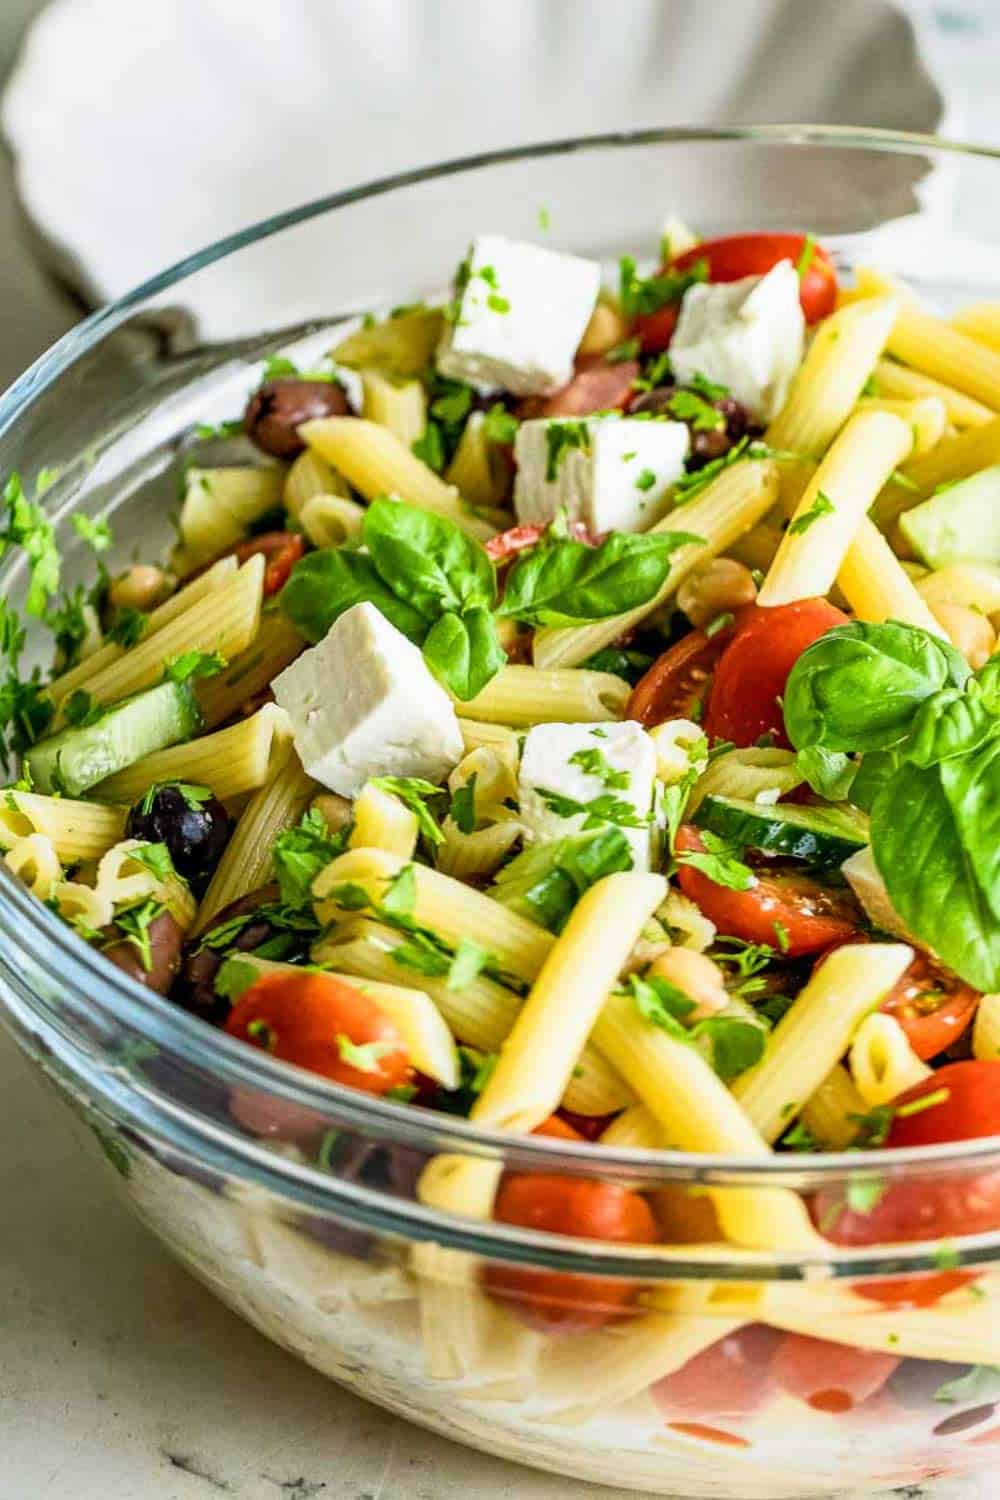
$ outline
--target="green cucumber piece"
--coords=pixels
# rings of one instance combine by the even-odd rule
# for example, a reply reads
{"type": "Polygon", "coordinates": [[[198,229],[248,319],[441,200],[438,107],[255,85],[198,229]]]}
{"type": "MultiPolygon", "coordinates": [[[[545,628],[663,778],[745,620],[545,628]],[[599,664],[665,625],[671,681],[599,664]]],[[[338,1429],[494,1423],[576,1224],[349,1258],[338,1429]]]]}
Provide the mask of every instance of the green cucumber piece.
{"type": "Polygon", "coordinates": [[[23,757],[37,791],[77,797],[106,778],[152,753],[192,738],[201,726],[200,712],[189,685],[168,681],[110,706],[97,721],[85,726],[68,728],[35,744],[23,757]]]}
{"type": "Polygon", "coordinates": [[[797,858],[818,865],[837,866],[869,841],[867,819],[860,812],[829,806],[802,806],[787,804],[767,804],[711,795],[704,799],[694,816],[694,822],[736,846],[797,858]]]}
{"type": "Polygon", "coordinates": [[[935,570],[964,560],[993,564],[1000,562],[1000,465],[995,465],[947,487],[900,516],[900,529],[925,564],[935,570]]]}

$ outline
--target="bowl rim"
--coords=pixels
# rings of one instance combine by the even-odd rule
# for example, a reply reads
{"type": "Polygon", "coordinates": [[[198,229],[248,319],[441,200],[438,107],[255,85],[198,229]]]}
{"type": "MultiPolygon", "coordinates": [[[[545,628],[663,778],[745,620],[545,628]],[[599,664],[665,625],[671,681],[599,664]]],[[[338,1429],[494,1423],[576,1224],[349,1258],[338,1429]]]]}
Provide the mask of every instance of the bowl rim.
{"type": "MultiPolygon", "coordinates": [[[[594,1171],[592,1146],[542,1137],[521,1137],[472,1125],[467,1120],[385,1101],[344,1088],[251,1049],[115,969],[0,865],[0,915],[23,944],[32,940],[54,952],[60,979],[77,972],[92,1000],[117,1021],[231,1086],[249,1086],[305,1108],[336,1113],[339,1118],[380,1139],[435,1152],[450,1150],[523,1164],[541,1172],[571,1165],[594,1171]]],[[[483,152],[409,170],[326,195],[258,221],[187,256],[84,319],[47,350],[0,397],[0,438],[15,426],[23,410],[133,311],[202,269],[250,245],[345,206],[419,184],[485,168],[584,151],[662,145],[757,143],[765,146],[828,147],[909,155],[928,153],[1000,161],[1000,148],[958,142],[929,134],[862,127],[786,124],[703,127],[651,127],[566,138],[483,152]]],[[[905,1178],[918,1169],[948,1173],[1000,1158],[1000,1136],[894,1151],[848,1151],[771,1157],[761,1160],[680,1151],[602,1148],[601,1173],[662,1174],[663,1180],[732,1185],[828,1185],[877,1167],[880,1177],[905,1178]]],[[[328,1195],[347,1186],[319,1169],[296,1168],[328,1195]]],[[[261,1165],[276,1162],[264,1149],[244,1151],[261,1165]]],[[[247,1138],[234,1132],[226,1140],[247,1148],[247,1138]]]]}

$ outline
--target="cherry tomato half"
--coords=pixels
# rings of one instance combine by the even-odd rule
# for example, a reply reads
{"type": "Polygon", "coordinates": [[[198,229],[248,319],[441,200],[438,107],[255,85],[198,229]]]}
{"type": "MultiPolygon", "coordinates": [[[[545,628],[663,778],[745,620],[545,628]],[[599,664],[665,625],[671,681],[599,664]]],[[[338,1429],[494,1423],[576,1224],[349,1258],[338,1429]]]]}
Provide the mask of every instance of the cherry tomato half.
{"type": "Polygon", "coordinates": [[[287,581],[293,565],[304,555],[304,540],[301,534],[276,531],[261,534],[235,546],[229,555],[234,555],[241,564],[256,555],[262,554],[266,560],[263,593],[266,598],[279,592],[287,581]]]}
{"type": "MultiPolygon", "coordinates": [[[[865,1210],[853,1207],[841,1188],[822,1189],[813,1202],[813,1217],[823,1233],[836,1244],[858,1246],[954,1237],[1000,1229],[1000,1172],[983,1170],[933,1175],[932,1166],[923,1182],[890,1182],[876,1202],[865,1210]]],[[[894,1104],[895,1114],[886,1145],[890,1150],[1000,1135],[1000,1062],[977,1060],[948,1064],[904,1094],[894,1104]]],[[[948,1270],[940,1274],[858,1284],[856,1290],[863,1295],[888,1305],[928,1305],[971,1279],[968,1272],[948,1270]]]]}
{"type": "Polygon", "coordinates": [[[412,1070],[406,1046],[395,1024],[364,993],[340,980],[321,973],[281,971],[262,975],[237,1001],[226,1022],[225,1031],[284,1060],[321,1075],[341,1085],[380,1095],[411,1080],[412,1070]]]}
{"type": "MultiPolygon", "coordinates": [[[[781,942],[782,951],[792,958],[816,952],[851,937],[856,932],[860,915],[849,893],[827,888],[809,876],[789,873],[756,874],[754,885],[746,890],[735,890],[717,883],[702,871],[681,861],[677,875],[681,889],[715,925],[720,933],[754,943],[766,943],[776,948],[781,942]]],[[[681,825],[674,844],[678,853],[705,852],[699,831],[690,825],[681,825]]]]}
{"type": "Polygon", "coordinates": [[[761,1324],[750,1324],[719,1340],[689,1360],[678,1370],[654,1383],[649,1393],[660,1412],[674,1424],[677,1419],[691,1418],[710,1423],[739,1421],[751,1416],[768,1402],[775,1390],[769,1367],[783,1339],[782,1334],[761,1324]]]}
{"type": "Polygon", "coordinates": [[[877,1351],[866,1351],[801,1334],[785,1334],[770,1365],[770,1376],[782,1391],[804,1401],[814,1409],[834,1414],[850,1411],[880,1391],[900,1364],[899,1357],[877,1351]]]}
{"type": "MultiPolygon", "coordinates": [[[[928,954],[917,952],[909,966],[879,1007],[881,1011],[892,1016],[902,1028],[916,1055],[924,1062],[935,1057],[959,1039],[973,1022],[980,994],[928,954]]],[[[849,940],[852,944],[870,941],[866,935],[857,934],[849,940]]],[[[820,967],[834,949],[830,949],[817,960],[816,968],[820,967]]]]}
{"type": "MultiPolygon", "coordinates": [[[[502,1180],[493,1212],[498,1221],[553,1233],[617,1243],[654,1243],[657,1237],[655,1220],[645,1200],[637,1193],[620,1186],[553,1174],[511,1173],[502,1180]]],[[[549,1333],[570,1333],[600,1327],[625,1309],[637,1290],[635,1282],[552,1271],[540,1271],[496,1264],[485,1267],[484,1280],[486,1288],[529,1326],[549,1333]]],[[[571,1128],[560,1122],[560,1132],[543,1127],[536,1133],[557,1134],[570,1139],[571,1128]]]]}
{"type": "Polygon", "coordinates": [[[651,313],[638,314],[635,321],[635,333],[639,340],[642,353],[648,355],[661,353],[669,347],[679,318],[680,310],[680,302],[666,304],[651,313]]]}
{"type": "Polygon", "coordinates": [[[704,722],[707,736],[731,741],[738,747],[748,747],[767,732],[775,736],[778,745],[788,747],[779,697],[783,694],[789,673],[802,652],[827,630],[848,623],[846,614],[819,597],[770,608],[757,607],[738,629],[718,662],[707,703],[704,722]]]}
{"type": "MultiPolygon", "coordinates": [[[[800,234],[760,232],[723,237],[698,244],[674,260],[670,269],[677,271],[690,269],[700,260],[707,260],[709,282],[731,282],[753,275],[764,275],[785,258],[797,266],[806,245],[806,236],[800,234]]],[[[813,244],[811,258],[800,280],[800,301],[807,323],[814,323],[832,312],[836,304],[837,278],[828,254],[819,244],[813,244]]]]}
{"type": "Polygon", "coordinates": [[[549,397],[529,397],[520,403],[519,415],[532,418],[581,417],[601,411],[624,409],[632,393],[634,382],[640,373],[637,361],[609,363],[600,359],[583,358],[577,361],[576,373],[567,385],[549,397]]]}
{"type": "Polygon", "coordinates": [[[676,642],[654,662],[634,687],[626,708],[625,719],[636,721],[646,727],[653,727],[678,717],[688,717],[707,692],[711,674],[736,631],[736,625],[718,631],[710,637],[700,630],[693,630],[676,642]]]}

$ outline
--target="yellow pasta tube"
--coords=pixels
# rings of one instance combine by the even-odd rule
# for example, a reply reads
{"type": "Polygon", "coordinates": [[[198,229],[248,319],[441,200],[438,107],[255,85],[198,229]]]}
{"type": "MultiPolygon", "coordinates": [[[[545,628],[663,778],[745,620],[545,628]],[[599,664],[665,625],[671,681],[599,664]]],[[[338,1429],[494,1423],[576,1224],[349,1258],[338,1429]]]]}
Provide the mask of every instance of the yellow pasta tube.
{"type": "Polygon", "coordinates": [[[900,283],[873,270],[858,268],[857,279],[859,287],[868,297],[888,293],[897,299],[898,313],[886,346],[889,353],[911,366],[963,392],[989,406],[993,404],[1000,389],[1000,354],[951,325],[944,319],[924,310],[910,291],[900,283]]]}
{"type": "Polygon", "coordinates": [[[418,307],[358,329],[340,342],[331,352],[331,357],[338,363],[352,369],[375,368],[391,376],[405,378],[418,375],[430,364],[444,325],[443,308],[418,307]]]}
{"type": "Polygon", "coordinates": [[[805,491],[760,590],[757,602],[767,608],[827,594],[833,586],[840,566],[867,511],[887,479],[912,448],[913,434],[908,424],[890,412],[870,411],[853,416],[833,443],[805,491]]]}
{"type": "Polygon", "coordinates": [[[19,840],[36,833],[45,836],[54,846],[60,860],[67,865],[98,858],[123,837],[127,812],[127,808],[60,797],[51,797],[10,788],[0,791],[0,849],[9,849],[19,840]]]}
{"type": "Polygon", "coordinates": [[[205,727],[211,729],[231,718],[239,712],[259,694],[265,692],[273,679],[300,654],[306,644],[304,639],[281,611],[263,613],[258,631],[248,645],[230,659],[225,669],[211,677],[199,679],[193,684],[205,727]]]}
{"type": "Polygon", "coordinates": [[[776,1141],[847,1050],[861,1021],[878,1006],[912,961],[913,949],[903,944],[866,944],[841,947],[830,954],[822,966],[817,969],[770,1036],[763,1059],[734,1082],[733,1093],[754,1126],[766,1141],[776,1141]]]}
{"type": "Polygon", "coordinates": [[[535,636],[533,646],[534,666],[544,669],[576,666],[632,628],[672,597],[688,574],[710,558],[727,551],[739,537],[764,518],[779,496],[779,466],[768,460],[746,460],[722,471],[697,497],[676,508],[653,528],[654,532],[683,530],[704,539],[703,545],[686,545],[672,554],[670,572],[658,593],[643,606],[608,619],[583,626],[540,629],[535,636]]]}
{"type": "Polygon", "coordinates": [[[494,534],[495,528],[471,514],[459,493],[419,460],[395,434],[373,422],[353,417],[331,417],[304,423],[298,431],[311,448],[346,477],[350,484],[368,500],[390,493],[408,502],[451,520],[470,536],[483,540],[494,534]]]}
{"type": "Polygon", "coordinates": [[[232,579],[220,589],[208,594],[193,606],[132,648],[119,659],[87,680],[84,688],[95,704],[115,702],[152,685],[162,678],[165,663],[189,651],[218,652],[228,660],[247,647],[259,629],[265,559],[259,555],[246,562],[232,579]]]}
{"type": "Polygon", "coordinates": [[[865,516],[861,522],[837,574],[837,584],[858,619],[878,622],[893,620],[918,627],[942,638],[945,632],[877,526],[865,516]]]}
{"type": "MultiPolygon", "coordinates": [[[[238,564],[234,556],[220,560],[204,573],[176,593],[148,615],[144,641],[148,639],[211,594],[232,582],[238,572],[238,564]]],[[[125,655],[126,648],[111,641],[53,681],[46,690],[57,704],[78,689],[89,686],[88,680],[111,666],[125,655]]]]}
{"type": "Polygon", "coordinates": [[[293,462],[285,477],[282,497],[285,508],[292,520],[299,520],[306,505],[315,498],[325,496],[349,498],[350,489],[343,477],[313,450],[306,448],[293,462]]]}
{"type": "Polygon", "coordinates": [[[250,717],[214,734],[149,755],[99,785],[95,792],[101,799],[131,803],[155,782],[178,780],[209,786],[222,801],[258,790],[285,764],[292,747],[291,723],[285,711],[273,704],[268,704],[250,717]]]}
{"type": "Polygon", "coordinates": [[[899,516],[931,496],[939,485],[967,477],[1000,462],[1000,417],[995,417],[990,423],[967,430],[954,437],[944,439],[931,452],[911,460],[903,466],[904,484],[892,481],[886,485],[873,510],[874,518],[882,529],[887,531],[899,516]]]}
{"type": "Polygon", "coordinates": [[[423,435],[427,424],[427,401],[424,387],[419,380],[400,381],[391,379],[375,370],[365,369],[360,372],[363,394],[362,417],[388,429],[408,448],[423,435]]]}
{"type": "Polygon", "coordinates": [[[437,851],[436,864],[443,873],[464,880],[474,877],[492,875],[504,861],[522,835],[524,827],[512,813],[508,813],[509,821],[498,821],[468,834],[462,833],[450,819],[443,826],[444,840],[437,851]]]}
{"type": "Polygon", "coordinates": [[[411,860],[416,850],[419,828],[417,817],[401,800],[369,782],[363,789],[353,805],[354,825],[349,842],[351,848],[359,849],[372,848],[382,850],[406,860],[411,860]]]}
{"type": "Polygon", "coordinates": [[[473,720],[459,716],[458,722],[463,742],[464,750],[468,753],[480,748],[493,748],[516,764],[519,758],[518,737],[512,728],[497,724],[473,720]]]}
{"type": "Polygon", "coordinates": [[[875,377],[880,396],[898,399],[919,399],[926,396],[934,396],[942,401],[948,421],[961,429],[983,425],[993,420],[996,410],[925,374],[889,359],[882,359],[876,364],[875,377]]]}
{"type": "Polygon", "coordinates": [[[151,897],[163,902],[183,930],[187,931],[193,923],[196,906],[187,884],[171,871],[163,876],[141,856],[151,846],[146,840],[124,839],[103,855],[97,867],[95,889],[107,897],[115,912],[151,897]]]}
{"type": "Polygon", "coordinates": [[[172,559],[176,571],[183,576],[220,554],[246,536],[252,524],[281,505],[284,470],[277,467],[239,467],[204,469],[192,465],[187,471],[184,498],[178,525],[180,540],[172,559]]]}
{"type": "Polygon", "coordinates": [[[982,996],[977,1010],[973,1028],[973,1053],[977,1059],[994,1061],[1000,1059],[1000,994],[990,993],[982,996]]]}
{"type": "Polygon", "coordinates": [[[451,1091],[457,1088],[460,1080],[460,1070],[457,1050],[451,1033],[443,1017],[427,993],[420,989],[371,980],[359,980],[347,974],[333,972],[333,977],[361,988],[396,1025],[403,1039],[413,1066],[451,1091]]]}
{"type": "Polygon", "coordinates": [[[486,435],[486,418],[482,412],[474,412],[469,417],[450,465],[445,474],[446,481],[457,488],[471,504],[483,507],[494,507],[502,504],[510,487],[510,473],[506,463],[486,435]]]}
{"type": "Polygon", "coordinates": [[[343,909],[338,903],[337,886],[353,885],[365,888],[374,909],[380,905],[389,887],[405,868],[413,871],[414,905],[408,915],[454,947],[466,936],[492,953],[500,970],[523,982],[533,982],[555,941],[548,932],[477,891],[441,873],[377,849],[354,849],[332,861],[318,877],[313,888],[317,916],[322,925],[336,919],[343,909]]]}
{"type": "Polygon", "coordinates": [[[360,537],[365,515],[364,507],[351,499],[330,495],[316,495],[303,506],[300,517],[302,528],[311,543],[321,549],[335,548],[360,537]]]}
{"type": "Polygon", "coordinates": [[[4,855],[4,863],[40,901],[48,902],[62,881],[63,873],[58,854],[52,840],[40,833],[32,833],[13,842],[4,855]]]}
{"type": "Polygon", "coordinates": [[[841,1063],[837,1063],[807,1100],[801,1111],[801,1120],[818,1144],[825,1150],[836,1151],[845,1150],[854,1143],[858,1133],[859,1119],[866,1111],[866,1105],[849,1072],[841,1063]]]}
{"type": "Polygon", "coordinates": [[[278,835],[298,823],[318,787],[303,769],[293,750],[281,769],[256,792],[242,815],[217,867],[199,908],[194,931],[203,932],[219,913],[235,901],[267,882],[272,876],[273,848],[278,835]]]}
{"type": "Polygon", "coordinates": [[[1000,304],[993,302],[984,302],[971,305],[962,309],[950,319],[952,327],[995,350],[1000,350],[1000,304]]]}
{"type": "Polygon", "coordinates": [[[642,1149],[657,1150],[663,1147],[663,1130],[655,1117],[644,1104],[636,1103],[623,1110],[604,1130],[600,1138],[601,1145],[621,1150],[642,1149]]]}
{"type": "Polygon", "coordinates": [[[818,459],[848,418],[892,331],[898,312],[898,300],[892,295],[844,307],[820,323],[800,369],[794,380],[786,404],[765,433],[765,441],[776,448],[818,459]]]}
{"type": "Polygon", "coordinates": [[[711,761],[693,786],[685,810],[687,817],[692,816],[707,796],[719,796],[756,801],[759,794],[778,790],[779,795],[785,795],[799,786],[804,778],[796,768],[794,752],[776,748],[751,747],[726,752],[711,761]]]}
{"type": "Polygon", "coordinates": [[[913,434],[913,453],[918,456],[928,452],[935,447],[945,433],[947,418],[944,404],[939,397],[927,396],[910,400],[881,397],[859,399],[855,410],[859,412],[882,411],[892,413],[910,424],[913,434]]]}
{"type": "Polygon", "coordinates": [[[943,603],[956,604],[990,616],[1000,611],[1000,567],[987,564],[960,563],[947,566],[929,573],[917,580],[916,589],[928,604],[943,603]]]}
{"type": "Polygon", "coordinates": [[[86,935],[100,931],[111,923],[114,917],[114,906],[108,894],[80,882],[64,881],[56,885],[50,897],[62,919],[86,935]]]}
{"type": "MultiPolygon", "coordinates": [[[[661,1127],[665,1144],[674,1149],[742,1157],[766,1163],[772,1153],[728,1088],[696,1050],[644,1019],[630,995],[618,993],[610,995],[593,1029],[592,1041],[631,1086],[661,1127]]],[[[804,1249],[820,1243],[803,1203],[793,1194],[781,1189],[739,1188],[712,1188],[710,1192],[723,1232],[730,1241],[754,1248],[804,1249]]]]}
{"type": "Polygon", "coordinates": [[[854,1082],[868,1109],[885,1104],[930,1075],[931,1071],[915,1054],[902,1028],[893,1017],[885,1014],[871,1014],[862,1021],[855,1034],[850,1047],[849,1064],[854,1082]]]}
{"type": "Polygon", "coordinates": [[[576,669],[545,669],[538,666],[505,665],[476,697],[459,705],[475,719],[521,727],[530,727],[541,722],[594,722],[620,720],[632,689],[624,679],[609,673],[576,669]]]}

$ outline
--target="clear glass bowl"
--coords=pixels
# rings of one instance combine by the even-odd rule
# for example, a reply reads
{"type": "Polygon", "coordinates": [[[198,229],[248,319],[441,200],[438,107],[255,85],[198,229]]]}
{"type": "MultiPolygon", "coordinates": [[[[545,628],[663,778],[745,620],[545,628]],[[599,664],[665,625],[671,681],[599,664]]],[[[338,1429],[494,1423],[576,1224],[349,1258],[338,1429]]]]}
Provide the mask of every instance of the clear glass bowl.
{"type": "MultiPolygon", "coordinates": [[[[608,1178],[657,1190],[664,1213],[686,1197],[689,1216],[704,1209],[704,1191],[869,1192],[873,1177],[932,1193],[1000,1169],[1000,1143],[976,1142],[914,1154],[776,1158],[767,1167],[683,1154],[616,1151],[474,1132],[464,1121],[354,1095],[249,1050],[113,971],[0,867],[0,1011],[17,1040],[89,1124],[135,1211],[225,1301],[279,1343],[356,1392],[460,1441],[546,1469],[664,1495],[787,1498],[877,1491],[988,1467],[1000,1419],[974,1378],[941,1396],[972,1365],[1000,1365],[1000,1233],[957,1242],[771,1253],[718,1244],[674,1243],[639,1253],[430,1211],[413,1196],[419,1167],[439,1151],[458,1151],[515,1168],[608,1178]],[[604,1326],[543,1336],[521,1320],[524,1273],[558,1272],[567,1314],[580,1314],[624,1276],[640,1288],[626,1312],[604,1326]],[[244,1131],[229,1107],[238,1094],[243,1120],[253,1108],[284,1112],[327,1142],[324,1160],[244,1131]],[[899,1362],[880,1394],[843,1409],[844,1363],[854,1345],[899,1362]],[[797,1346],[810,1368],[782,1384],[762,1372],[779,1332],[822,1335],[829,1343],[797,1346]],[[660,1383],[710,1344],[715,1350],[681,1385],[660,1383]],[[485,1266],[509,1289],[506,1302],[482,1293],[485,1266]],[[944,1274],[953,1290],[927,1308],[908,1305],[941,1288],[944,1274]],[[734,1347],[744,1363],[742,1385],[732,1377],[734,1347]],[[717,1341],[750,1326],[732,1346],[717,1341]]],[[[656,249],[661,217],[675,211],[706,235],[755,227],[814,230],[845,267],[868,258],[905,273],[941,305],[998,294],[1000,235],[974,239],[960,227],[1000,192],[997,155],[916,137],[805,127],[691,132],[655,131],[560,143],[447,164],[316,202],[206,250],[89,319],[46,354],[0,401],[0,469],[33,481],[44,466],[60,471],[45,499],[67,559],[67,582],[85,564],[69,513],[112,514],[120,548],[152,556],[170,543],[170,512],[193,425],[234,415],[257,379],[257,359],[276,348],[324,349],[344,319],[439,288],[477,229],[538,240],[543,207],[554,245],[604,258],[656,249]]],[[[0,571],[3,593],[16,604],[25,584],[21,564],[9,558],[0,571]]]]}

